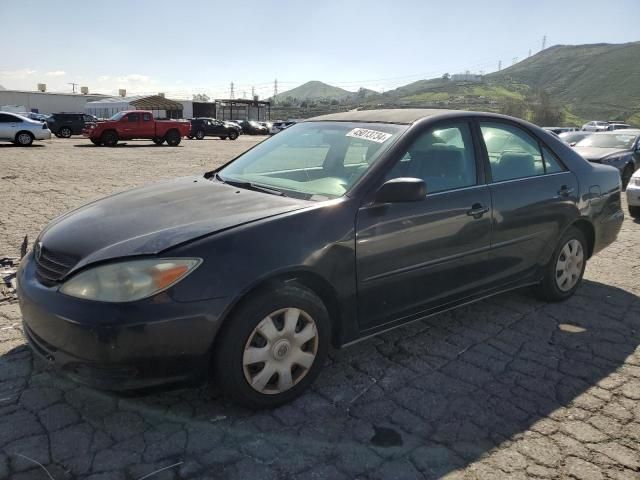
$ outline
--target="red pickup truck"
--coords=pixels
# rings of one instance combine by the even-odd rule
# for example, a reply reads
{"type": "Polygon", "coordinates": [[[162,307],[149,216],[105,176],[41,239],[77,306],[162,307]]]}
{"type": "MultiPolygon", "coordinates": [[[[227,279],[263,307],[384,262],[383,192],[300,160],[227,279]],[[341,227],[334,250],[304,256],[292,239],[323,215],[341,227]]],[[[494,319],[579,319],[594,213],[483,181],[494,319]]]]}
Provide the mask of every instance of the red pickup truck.
{"type": "Polygon", "coordinates": [[[94,145],[115,146],[119,140],[144,139],[151,139],[155,144],[160,145],[166,141],[169,146],[176,146],[180,144],[182,138],[190,134],[191,125],[189,121],[179,120],[155,120],[151,111],[135,110],[118,112],[108,120],[89,124],[83,130],[83,135],[89,138],[94,145]]]}

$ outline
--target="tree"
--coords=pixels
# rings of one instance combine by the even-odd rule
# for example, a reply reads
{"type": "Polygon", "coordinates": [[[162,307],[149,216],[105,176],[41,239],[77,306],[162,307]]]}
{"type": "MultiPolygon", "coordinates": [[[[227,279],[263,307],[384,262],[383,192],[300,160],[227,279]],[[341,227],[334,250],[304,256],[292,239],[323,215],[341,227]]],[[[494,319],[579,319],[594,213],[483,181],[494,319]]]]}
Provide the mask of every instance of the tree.
{"type": "Polygon", "coordinates": [[[200,102],[208,102],[210,101],[210,97],[208,95],[204,94],[194,94],[192,97],[193,101],[200,102]]]}
{"type": "Polygon", "coordinates": [[[508,97],[502,105],[500,109],[500,113],[506,115],[523,119],[526,119],[528,112],[528,106],[524,100],[515,99],[508,97]]]}
{"type": "Polygon", "coordinates": [[[549,94],[545,90],[540,90],[534,100],[532,109],[533,113],[532,117],[532,121],[538,125],[543,126],[558,126],[562,124],[564,120],[564,113],[561,108],[554,104],[549,94]]]}
{"type": "Polygon", "coordinates": [[[444,80],[448,80],[446,81],[450,80],[450,75],[449,73],[445,73],[442,75],[442,79],[444,80]]]}

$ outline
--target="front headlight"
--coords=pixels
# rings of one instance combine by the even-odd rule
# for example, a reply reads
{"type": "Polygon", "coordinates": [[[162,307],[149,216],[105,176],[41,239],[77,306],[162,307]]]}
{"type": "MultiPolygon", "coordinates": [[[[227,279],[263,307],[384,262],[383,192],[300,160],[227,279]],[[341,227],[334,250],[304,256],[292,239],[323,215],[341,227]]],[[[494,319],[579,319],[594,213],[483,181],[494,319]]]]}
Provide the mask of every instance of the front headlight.
{"type": "Polygon", "coordinates": [[[166,258],[168,259],[156,259],[134,260],[102,265],[86,270],[74,276],[64,283],[60,289],[61,293],[79,298],[107,302],[127,302],[146,298],[167,289],[178,282],[200,265],[202,261],[196,258],[178,259],[166,258]]]}
{"type": "Polygon", "coordinates": [[[634,176],[630,181],[630,185],[632,185],[640,187],[640,176],[634,176]]]}

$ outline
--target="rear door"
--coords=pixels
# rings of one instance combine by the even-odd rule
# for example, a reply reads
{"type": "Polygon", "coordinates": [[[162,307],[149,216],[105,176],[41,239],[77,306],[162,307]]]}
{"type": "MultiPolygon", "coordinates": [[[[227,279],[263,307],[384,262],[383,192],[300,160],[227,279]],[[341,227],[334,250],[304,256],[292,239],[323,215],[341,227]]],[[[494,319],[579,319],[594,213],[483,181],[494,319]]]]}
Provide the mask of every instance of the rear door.
{"type": "Polygon", "coordinates": [[[138,136],[142,138],[152,138],[155,134],[155,123],[153,117],[151,113],[144,112],[140,115],[140,119],[138,127],[139,132],[138,136]]]}
{"type": "Polygon", "coordinates": [[[384,181],[400,177],[416,177],[425,180],[428,193],[423,201],[385,204],[364,204],[358,212],[356,227],[356,257],[357,267],[359,322],[362,330],[374,329],[389,322],[399,322],[480,291],[484,283],[490,244],[491,222],[491,200],[489,190],[485,183],[480,156],[472,138],[470,122],[458,121],[432,127],[420,134],[387,175],[384,181]]]}
{"type": "Polygon", "coordinates": [[[564,167],[558,158],[532,134],[516,124],[505,121],[479,121],[479,128],[483,142],[488,168],[489,187],[493,204],[491,254],[491,268],[487,273],[492,283],[498,286],[537,280],[543,266],[555,247],[561,232],[576,213],[578,185],[575,175],[564,167]]]}

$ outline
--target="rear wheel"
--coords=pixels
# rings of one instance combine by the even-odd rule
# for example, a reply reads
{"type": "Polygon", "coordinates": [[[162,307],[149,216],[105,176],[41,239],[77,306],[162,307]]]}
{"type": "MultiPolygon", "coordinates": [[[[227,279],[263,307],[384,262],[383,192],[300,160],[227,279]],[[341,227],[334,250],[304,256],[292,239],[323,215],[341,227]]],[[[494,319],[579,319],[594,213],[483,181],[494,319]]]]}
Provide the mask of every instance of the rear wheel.
{"type": "Polygon", "coordinates": [[[15,138],[14,143],[21,146],[29,146],[33,143],[34,137],[30,132],[23,131],[17,133],[15,138]]]}
{"type": "Polygon", "coordinates": [[[110,147],[116,146],[118,142],[119,139],[117,133],[114,131],[107,131],[102,134],[100,141],[103,145],[110,147]]]}
{"type": "Polygon", "coordinates": [[[635,219],[640,218],[640,206],[629,206],[628,208],[629,214],[631,217],[635,219]]]}
{"type": "Polygon", "coordinates": [[[164,143],[164,139],[162,138],[154,137],[153,139],[152,137],[152,142],[157,145],[162,145],[164,143]]]}
{"type": "Polygon", "coordinates": [[[232,140],[236,140],[238,137],[238,133],[234,131],[231,131],[228,136],[229,139],[232,140]]]}
{"type": "Polygon", "coordinates": [[[175,130],[171,130],[165,135],[165,139],[168,145],[171,146],[177,146],[179,145],[181,141],[181,137],[179,133],[175,130]]]}
{"type": "Polygon", "coordinates": [[[59,135],[63,138],[70,138],[72,135],[72,130],[68,127],[62,127],[59,131],[59,135]]]}
{"type": "Polygon", "coordinates": [[[329,348],[330,328],[328,312],[320,299],[311,291],[301,286],[283,285],[279,287],[257,293],[243,303],[226,323],[214,348],[214,368],[219,384],[226,395],[241,404],[253,408],[272,408],[290,401],[302,394],[317,376],[324,363],[329,348]]]}
{"type": "Polygon", "coordinates": [[[199,140],[200,140],[204,139],[205,135],[205,132],[202,130],[197,130],[195,133],[195,138],[199,140]]]}
{"type": "Polygon", "coordinates": [[[587,243],[584,234],[578,228],[570,227],[560,240],[556,249],[551,259],[545,268],[545,274],[542,282],[538,285],[537,292],[542,299],[554,302],[566,300],[573,295],[581,283],[587,259],[587,243]]]}
{"type": "Polygon", "coordinates": [[[631,165],[627,165],[621,174],[621,178],[622,186],[623,190],[626,190],[626,188],[631,179],[632,175],[633,175],[634,171],[633,167],[631,165]]]}

